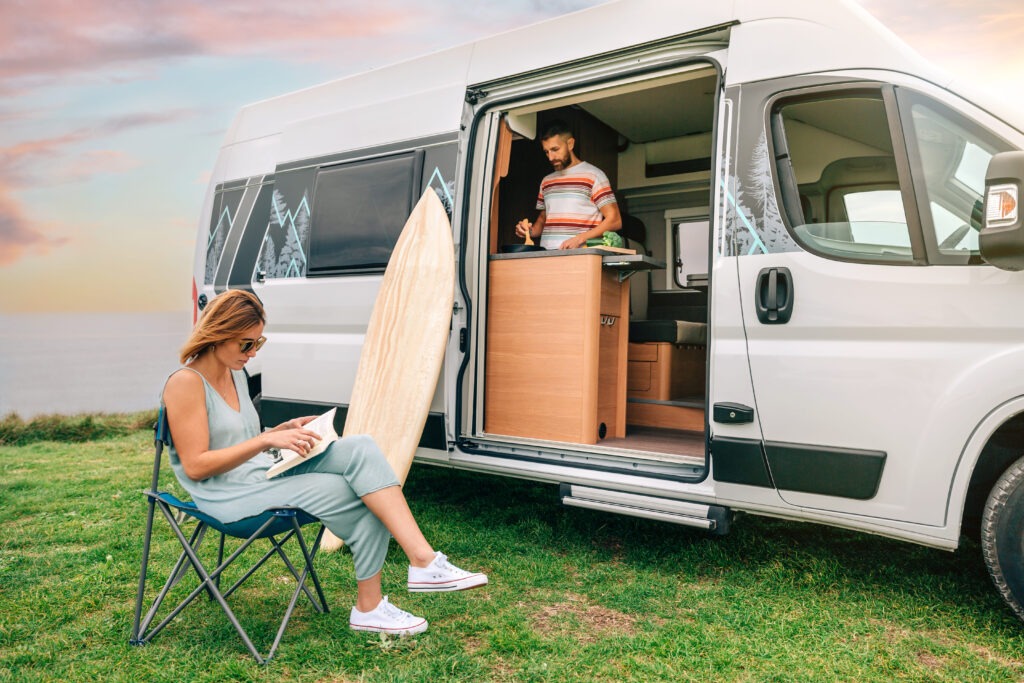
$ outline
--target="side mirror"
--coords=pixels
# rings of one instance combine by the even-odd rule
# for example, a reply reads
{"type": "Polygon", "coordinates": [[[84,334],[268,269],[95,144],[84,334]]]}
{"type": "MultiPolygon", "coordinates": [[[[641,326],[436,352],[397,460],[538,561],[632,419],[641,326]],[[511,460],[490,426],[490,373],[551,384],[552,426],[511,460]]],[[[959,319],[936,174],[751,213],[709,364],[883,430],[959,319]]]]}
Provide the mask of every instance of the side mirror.
{"type": "Polygon", "coordinates": [[[986,175],[984,206],[984,224],[979,235],[979,244],[982,257],[985,261],[1003,270],[1017,271],[1024,270],[1024,213],[1020,210],[1019,201],[1024,180],[1024,151],[1011,151],[997,154],[990,160],[986,175]]]}

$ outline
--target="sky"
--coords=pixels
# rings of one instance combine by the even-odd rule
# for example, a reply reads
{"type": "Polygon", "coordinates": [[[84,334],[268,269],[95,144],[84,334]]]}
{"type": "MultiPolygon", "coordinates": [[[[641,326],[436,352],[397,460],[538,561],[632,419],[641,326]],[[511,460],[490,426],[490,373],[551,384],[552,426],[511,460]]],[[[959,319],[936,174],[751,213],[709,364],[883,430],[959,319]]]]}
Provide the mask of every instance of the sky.
{"type": "MultiPolygon", "coordinates": [[[[600,0],[375,0],[287,0],[4,0],[0,10],[0,191],[0,314],[22,312],[183,310],[191,309],[191,271],[199,213],[219,145],[238,108],[249,103],[598,4],[600,0]]],[[[987,91],[1003,90],[1015,109],[1024,113],[1024,4],[1019,0],[861,0],[861,4],[921,54],[955,76],[987,91]]]]}

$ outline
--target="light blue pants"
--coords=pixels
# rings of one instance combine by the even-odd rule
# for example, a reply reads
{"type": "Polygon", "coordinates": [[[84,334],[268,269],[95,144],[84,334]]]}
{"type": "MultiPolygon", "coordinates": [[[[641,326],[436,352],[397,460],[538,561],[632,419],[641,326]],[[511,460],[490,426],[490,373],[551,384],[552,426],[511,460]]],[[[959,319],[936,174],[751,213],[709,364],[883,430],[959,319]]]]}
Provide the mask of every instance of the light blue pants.
{"type": "Polygon", "coordinates": [[[381,572],[391,536],[383,524],[362,502],[362,496],[399,483],[392,469],[374,440],[369,436],[357,435],[336,440],[320,455],[295,467],[278,477],[267,481],[258,492],[266,507],[281,505],[295,506],[320,519],[330,531],[346,542],[352,552],[357,580],[368,579],[381,572]]]}

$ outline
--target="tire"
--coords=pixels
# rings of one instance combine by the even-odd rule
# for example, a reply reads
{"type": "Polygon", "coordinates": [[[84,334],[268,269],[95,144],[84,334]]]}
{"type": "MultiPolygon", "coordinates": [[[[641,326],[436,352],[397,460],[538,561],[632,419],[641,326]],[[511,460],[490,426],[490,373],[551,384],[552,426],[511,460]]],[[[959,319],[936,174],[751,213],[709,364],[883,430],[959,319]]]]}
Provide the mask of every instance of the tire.
{"type": "Polygon", "coordinates": [[[985,562],[997,590],[1019,619],[1024,620],[1024,456],[1012,464],[996,482],[987,500],[982,517],[981,532],[981,545],[985,562]]]}

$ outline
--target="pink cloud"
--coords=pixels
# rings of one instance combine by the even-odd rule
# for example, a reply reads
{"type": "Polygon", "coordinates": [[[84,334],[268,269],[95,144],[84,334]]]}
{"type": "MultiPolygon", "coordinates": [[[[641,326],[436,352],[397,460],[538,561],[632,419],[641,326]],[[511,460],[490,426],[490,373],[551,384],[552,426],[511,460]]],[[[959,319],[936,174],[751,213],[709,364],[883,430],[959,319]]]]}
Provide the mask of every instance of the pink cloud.
{"type": "Polygon", "coordinates": [[[80,181],[101,173],[117,173],[137,167],[137,163],[126,154],[115,150],[88,150],[80,153],[76,147],[87,142],[92,144],[106,137],[143,127],[165,124],[191,118],[196,112],[184,109],[149,113],[136,113],[113,117],[52,137],[22,141],[0,149],[0,180],[9,186],[22,187],[80,181]]]}
{"type": "Polygon", "coordinates": [[[392,32],[403,26],[414,26],[416,15],[423,15],[420,7],[407,12],[392,4],[370,3],[365,6],[319,0],[292,0],[282,3],[254,3],[243,0],[232,0],[210,3],[200,0],[155,0],[145,3],[110,3],[103,0],[39,0],[31,3],[7,3],[0,12],[0,40],[6,47],[0,55],[0,80],[35,78],[100,69],[109,66],[132,66],[149,60],[202,54],[229,55],[261,54],[286,47],[296,50],[324,40],[336,45],[348,38],[373,36],[392,32]]]}
{"type": "Polygon", "coordinates": [[[5,189],[0,189],[0,266],[11,264],[28,254],[45,254],[68,243],[68,238],[56,238],[45,236],[51,226],[35,225],[25,217],[19,204],[10,198],[5,189]]]}
{"type": "Polygon", "coordinates": [[[68,183],[86,180],[98,175],[123,173],[139,167],[142,163],[136,158],[131,156],[120,150],[90,150],[85,152],[60,169],[53,181],[59,183],[68,183]]]}

